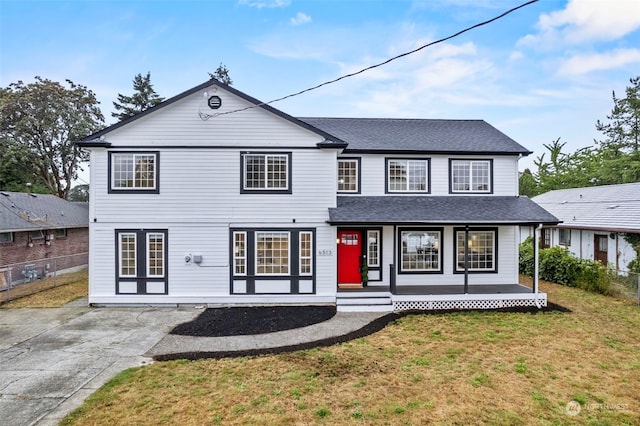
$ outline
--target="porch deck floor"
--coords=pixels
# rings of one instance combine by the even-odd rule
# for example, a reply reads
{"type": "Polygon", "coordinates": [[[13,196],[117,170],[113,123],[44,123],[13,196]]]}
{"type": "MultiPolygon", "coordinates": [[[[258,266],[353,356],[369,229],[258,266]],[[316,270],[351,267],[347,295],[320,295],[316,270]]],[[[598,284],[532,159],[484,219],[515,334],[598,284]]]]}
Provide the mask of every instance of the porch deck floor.
{"type": "MultiPolygon", "coordinates": [[[[453,295],[464,294],[464,285],[396,285],[396,295],[453,295]]],[[[494,284],[490,285],[468,285],[468,294],[476,294],[480,295],[493,294],[533,294],[533,288],[520,284],[494,284]]],[[[371,285],[363,288],[339,288],[337,293],[381,293],[390,292],[389,286],[381,286],[371,285]]]]}

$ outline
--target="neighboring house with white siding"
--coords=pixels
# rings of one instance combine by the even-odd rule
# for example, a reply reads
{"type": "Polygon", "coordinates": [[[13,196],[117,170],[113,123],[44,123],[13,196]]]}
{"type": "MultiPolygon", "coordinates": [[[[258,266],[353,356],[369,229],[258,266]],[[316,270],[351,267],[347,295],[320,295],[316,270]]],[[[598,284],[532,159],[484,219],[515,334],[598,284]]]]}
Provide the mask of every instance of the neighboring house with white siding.
{"type": "MultiPolygon", "coordinates": [[[[629,263],[636,258],[635,250],[624,238],[624,233],[633,233],[640,234],[640,182],[624,184],[600,186],[549,191],[531,199],[563,222],[555,226],[547,226],[542,230],[541,247],[565,246],[576,257],[586,259],[597,260],[617,271],[627,273],[629,263]]],[[[531,234],[531,229],[522,228],[522,239],[531,234]]]]}
{"type": "Polygon", "coordinates": [[[518,246],[520,225],[556,224],[559,220],[525,197],[518,197],[518,159],[530,152],[484,121],[333,118],[294,118],[213,79],[140,114],[87,137],[80,145],[91,152],[89,303],[96,304],[149,304],[204,303],[210,305],[263,304],[337,304],[340,309],[395,310],[419,308],[432,309],[546,305],[546,294],[518,284],[518,246]]]}

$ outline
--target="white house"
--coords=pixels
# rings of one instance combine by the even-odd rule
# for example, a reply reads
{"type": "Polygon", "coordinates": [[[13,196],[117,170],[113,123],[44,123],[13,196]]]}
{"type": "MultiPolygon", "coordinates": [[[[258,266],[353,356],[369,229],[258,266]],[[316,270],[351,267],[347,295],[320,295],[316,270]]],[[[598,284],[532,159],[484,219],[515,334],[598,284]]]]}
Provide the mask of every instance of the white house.
{"type": "MultiPolygon", "coordinates": [[[[564,246],[576,257],[586,259],[597,260],[621,273],[628,273],[628,265],[636,256],[635,250],[624,238],[623,234],[628,233],[640,234],[640,182],[624,184],[556,190],[534,197],[532,200],[560,219],[563,223],[543,227],[541,242],[543,247],[564,246]]],[[[523,239],[531,233],[530,229],[522,228],[523,239]]]]}
{"type": "Polygon", "coordinates": [[[337,304],[339,309],[372,309],[379,310],[473,308],[546,305],[546,294],[518,283],[519,225],[557,224],[558,220],[526,197],[518,197],[518,159],[530,152],[482,120],[294,118],[216,80],[208,81],[140,114],[87,137],[80,145],[89,150],[91,163],[89,303],[94,304],[162,304],[203,303],[211,306],[249,304],[337,304]]]}

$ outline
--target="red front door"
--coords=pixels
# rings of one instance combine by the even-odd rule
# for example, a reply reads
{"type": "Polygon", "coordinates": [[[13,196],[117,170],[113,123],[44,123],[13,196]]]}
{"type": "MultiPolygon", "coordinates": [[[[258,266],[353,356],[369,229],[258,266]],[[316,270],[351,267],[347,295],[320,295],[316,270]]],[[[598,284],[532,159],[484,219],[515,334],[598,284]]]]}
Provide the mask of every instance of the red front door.
{"type": "Polygon", "coordinates": [[[338,247],[337,251],[338,277],[338,284],[348,284],[361,283],[360,260],[362,244],[361,237],[361,232],[357,230],[338,230],[338,247]]]}

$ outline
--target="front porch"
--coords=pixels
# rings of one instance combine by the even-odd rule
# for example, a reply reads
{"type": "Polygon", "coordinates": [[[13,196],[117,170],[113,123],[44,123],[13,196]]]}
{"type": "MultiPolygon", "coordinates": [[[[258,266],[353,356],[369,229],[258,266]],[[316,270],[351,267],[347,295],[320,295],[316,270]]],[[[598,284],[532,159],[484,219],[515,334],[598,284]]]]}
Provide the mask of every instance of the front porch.
{"type": "Polygon", "coordinates": [[[393,290],[388,286],[372,286],[361,288],[338,289],[336,304],[338,311],[373,311],[394,312],[412,310],[441,310],[494,309],[516,307],[547,307],[547,294],[540,292],[534,293],[532,288],[519,284],[495,284],[493,285],[469,285],[466,294],[463,285],[396,285],[393,290]]]}

